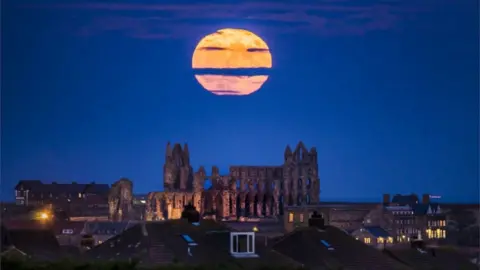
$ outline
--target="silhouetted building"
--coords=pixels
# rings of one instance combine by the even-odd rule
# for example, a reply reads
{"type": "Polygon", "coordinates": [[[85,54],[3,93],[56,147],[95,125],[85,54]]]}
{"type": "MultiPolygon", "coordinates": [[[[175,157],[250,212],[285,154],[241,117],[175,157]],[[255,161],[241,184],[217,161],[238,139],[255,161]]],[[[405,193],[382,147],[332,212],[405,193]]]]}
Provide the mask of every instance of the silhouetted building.
{"type": "Polygon", "coordinates": [[[16,204],[25,206],[34,205],[52,204],[58,207],[66,207],[70,204],[79,202],[83,204],[103,204],[107,205],[108,201],[108,193],[110,188],[108,184],[98,184],[94,182],[87,184],[81,184],[74,182],[67,184],[62,184],[54,182],[47,184],[39,180],[22,180],[15,186],[15,196],[16,204]]]}

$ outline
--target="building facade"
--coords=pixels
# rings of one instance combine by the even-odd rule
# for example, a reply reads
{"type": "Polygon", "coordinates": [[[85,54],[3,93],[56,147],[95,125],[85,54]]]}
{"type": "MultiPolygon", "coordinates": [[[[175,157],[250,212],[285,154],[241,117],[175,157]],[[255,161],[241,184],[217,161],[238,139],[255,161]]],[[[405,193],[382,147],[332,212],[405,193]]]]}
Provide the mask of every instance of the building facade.
{"type": "Polygon", "coordinates": [[[412,238],[416,238],[420,234],[424,239],[437,241],[441,241],[446,238],[446,216],[438,203],[431,202],[429,194],[424,194],[420,200],[416,194],[406,195],[397,194],[391,199],[390,194],[384,194],[383,204],[366,215],[364,221],[365,226],[378,226],[386,230],[394,239],[396,243],[409,243],[412,238]]]}
{"type": "Polygon", "coordinates": [[[74,182],[66,184],[53,182],[51,183],[44,183],[39,180],[22,180],[15,186],[15,200],[17,205],[30,206],[37,206],[49,204],[62,207],[74,204],[90,205],[99,204],[107,204],[107,196],[110,188],[108,184],[98,184],[94,182],[83,184],[74,182]]]}

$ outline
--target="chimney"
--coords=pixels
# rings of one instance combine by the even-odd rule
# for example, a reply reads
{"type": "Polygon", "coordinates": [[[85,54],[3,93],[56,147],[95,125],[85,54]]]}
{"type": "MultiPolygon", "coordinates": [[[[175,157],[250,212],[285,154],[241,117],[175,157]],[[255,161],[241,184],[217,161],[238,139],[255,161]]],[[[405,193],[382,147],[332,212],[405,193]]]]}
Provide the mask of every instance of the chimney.
{"type": "Polygon", "coordinates": [[[391,201],[390,198],[390,194],[383,194],[383,203],[384,205],[388,205],[391,201]]]}
{"type": "Polygon", "coordinates": [[[429,204],[430,202],[430,195],[428,194],[423,194],[422,197],[422,204],[429,204]]]}
{"type": "Polygon", "coordinates": [[[315,210],[312,215],[309,219],[308,221],[309,227],[315,227],[319,229],[325,229],[325,221],[322,214],[318,214],[315,210]]]}

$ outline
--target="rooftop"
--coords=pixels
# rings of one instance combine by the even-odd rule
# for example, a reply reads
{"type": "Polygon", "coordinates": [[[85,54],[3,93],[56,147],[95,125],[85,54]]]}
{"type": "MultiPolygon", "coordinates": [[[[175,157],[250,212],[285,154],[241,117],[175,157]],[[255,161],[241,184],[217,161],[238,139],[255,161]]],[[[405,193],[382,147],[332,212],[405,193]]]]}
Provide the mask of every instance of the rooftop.
{"type": "Polygon", "coordinates": [[[416,269],[437,269],[441,270],[460,269],[470,270],[478,269],[475,265],[469,262],[468,258],[464,256],[452,249],[446,248],[436,248],[433,254],[431,249],[427,249],[425,253],[423,253],[416,249],[414,249],[409,246],[402,247],[398,247],[385,250],[385,254],[403,263],[416,269]]]}
{"type": "Polygon", "coordinates": [[[147,222],[142,224],[138,224],[119,235],[94,248],[88,252],[89,257],[93,259],[107,260],[137,258],[145,264],[166,264],[175,261],[190,264],[217,264],[221,263],[228,264],[233,263],[238,265],[242,265],[247,268],[255,267],[264,264],[278,264],[282,265],[289,264],[297,265],[288,258],[285,257],[265,248],[264,243],[264,239],[257,239],[256,250],[260,258],[248,259],[236,259],[230,255],[229,251],[230,245],[230,230],[225,226],[210,220],[202,220],[197,227],[183,220],[172,220],[174,221],[154,222],[147,222]],[[197,244],[192,246],[186,241],[184,235],[197,244]]]}
{"type": "Polygon", "coordinates": [[[273,245],[273,249],[303,264],[308,268],[313,269],[325,269],[323,268],[333,269],[340,268],[362,270],[407,269],[409,268],[395,260],[384,255],[379,251],[356,240],[344,232],[337,228],[327,226],[324,231],[314,227],[299,228],[286,236],[273,245]]]}

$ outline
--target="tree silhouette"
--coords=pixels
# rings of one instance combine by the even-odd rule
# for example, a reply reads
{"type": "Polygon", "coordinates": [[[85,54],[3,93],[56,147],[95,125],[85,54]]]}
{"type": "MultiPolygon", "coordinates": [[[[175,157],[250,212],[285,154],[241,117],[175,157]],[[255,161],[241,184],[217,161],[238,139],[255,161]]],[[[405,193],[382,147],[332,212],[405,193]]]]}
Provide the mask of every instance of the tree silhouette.
{"type": "Polygon", "coordinates": [[[187,219],[189,223],[199,222],[200,220],[200,214],[196,209],[190,202],[189,204],[185,205],[181,215],[182,220],[183,219],[187,219]]]}

